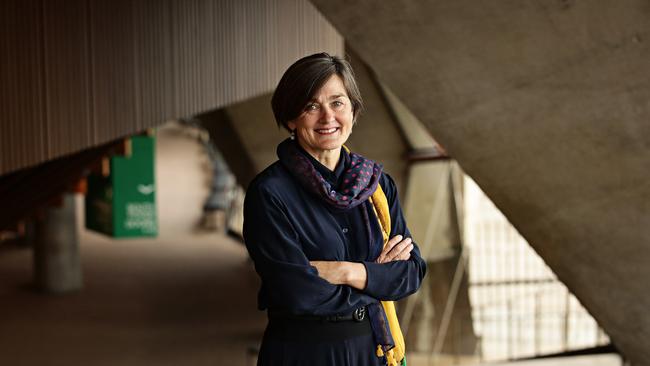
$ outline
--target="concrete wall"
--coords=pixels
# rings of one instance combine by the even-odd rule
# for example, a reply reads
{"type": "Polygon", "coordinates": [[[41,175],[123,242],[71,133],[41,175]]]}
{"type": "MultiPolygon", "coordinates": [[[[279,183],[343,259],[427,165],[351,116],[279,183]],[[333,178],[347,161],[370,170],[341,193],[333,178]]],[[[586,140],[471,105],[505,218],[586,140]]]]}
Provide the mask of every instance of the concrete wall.
{"type": "Polygon", "coordinates": [[[427,2],[408,0],[385,2],[359,1],[352,4],[342,1],[312,0],[389,87],[422,122],[479,185],[605,329],[616,346],[636,365],[650,364],[650,352],[646,341],[650,336],[650,295],[645,279],[650,277],[650,251],[646,248],[650,238],[650,185],[646,184],[650,162],[650,41],[650,4],[641,0],[605,1],[477,1],[427,2]]]}

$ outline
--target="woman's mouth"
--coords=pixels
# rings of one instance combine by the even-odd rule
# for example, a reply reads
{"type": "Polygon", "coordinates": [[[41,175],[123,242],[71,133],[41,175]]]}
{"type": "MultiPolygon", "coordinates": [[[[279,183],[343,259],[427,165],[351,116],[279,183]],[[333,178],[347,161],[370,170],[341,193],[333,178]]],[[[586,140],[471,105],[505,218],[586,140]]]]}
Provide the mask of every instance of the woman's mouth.
{"type": "Polygon", "coordinates": [[[334,133],[340,129],[338,127],[334,127],[334,128],[321,129],[317,129],[315,130],[318,134],[325,135],[329,135],[334,133]]]}

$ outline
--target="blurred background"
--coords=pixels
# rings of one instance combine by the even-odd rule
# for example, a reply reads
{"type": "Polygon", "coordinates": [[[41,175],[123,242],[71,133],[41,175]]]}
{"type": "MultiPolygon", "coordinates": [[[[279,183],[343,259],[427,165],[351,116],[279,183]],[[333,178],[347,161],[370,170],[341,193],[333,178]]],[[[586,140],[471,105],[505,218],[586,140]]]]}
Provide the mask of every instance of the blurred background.
{"type": "Polygon", "coordinates": [[[276,159],[275,146],[288,135],[277,128],[270,107],[271,93],[284,70],[299,57],[323,51],[348,57],[355,71],[366,106],[347,145],[353,150],[379,162],[396,181],[408,224],[430,269],[420,291],[398,303],[399,318],[406,337],[409,365],[650,365],[646,338],[650,337],[650,250],[650,186],[646,183],[650,161],[650,6],[643,0],[584,2],[566,0],[477,2],[468,0],[425,2],[418,1],[196,0],[189,1],[7,0],[0,3],[0,203],[0,363],[4,365],[253,365],[267,316],[256,309],[258,280],[242,241],[242,204],[249,181],[276,159]]]}

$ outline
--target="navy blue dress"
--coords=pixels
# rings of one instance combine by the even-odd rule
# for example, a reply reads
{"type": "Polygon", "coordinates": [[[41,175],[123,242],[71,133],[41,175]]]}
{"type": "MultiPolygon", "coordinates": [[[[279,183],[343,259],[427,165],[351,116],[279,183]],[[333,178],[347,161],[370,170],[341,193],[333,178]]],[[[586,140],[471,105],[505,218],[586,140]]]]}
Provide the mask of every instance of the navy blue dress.
{"type": "MultiPolygon", "coordinates": [[[[262,283],[258,298],[258,309],[301,315],[325,315],[348,314],[362,306],[382,300],[398,300],[413,293],[418,289],[426,271],[426,266],[415,243],[409,260],[379,264],[368,258],[370,245],[382,245],[382,234],[371,204],[367,202],[347,211],[338,210],[325,205],[319,197],[303,189],[300,184],[280,162],[275,162],[256,177],[248,188],[244,206],[244,237],[246,245],[262,283]],[[346,285],[333,285],[318,276],[317,270],[309,264],[309,260],[348,261],[363,263],[367,271],[367,287],[362,291],[346,285]],[[363,209],[368,210],[375,243],[370,243],[363,219],[363,209]]],[[[298,341],[275,339],[267,334],[263,340],[257,365],[383,365],[384,361],[375,355],[375,344],[371,334],[311,343],[308,337],[298,341]]],[[[388,199],[391,219],[391,237],[400,234],[407,238],[411,236],[403,216],[394,182],[387,174],[383,173],[379,182],[388,199]]],[[[349,156],[343,149],[335,171],[331,171],[303,150],[314,166],[333,187],[337,187],[339,179],[350,160],[349,156]]]]}

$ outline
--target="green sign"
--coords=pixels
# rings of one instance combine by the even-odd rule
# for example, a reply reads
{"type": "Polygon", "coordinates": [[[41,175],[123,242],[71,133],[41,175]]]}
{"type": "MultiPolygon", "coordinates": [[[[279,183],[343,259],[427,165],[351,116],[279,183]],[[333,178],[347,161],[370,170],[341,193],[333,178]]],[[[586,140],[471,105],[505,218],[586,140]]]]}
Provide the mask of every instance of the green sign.
{"type": "Polygon", "coordinates": [[[130,156],[115,156],[110,159],[110,174],[106,177],[94,174],[88,177],[88,192],[85,200],[86,228],[116,237],[147,237],[156,236],[158,231],[155,198],[155,177],[154,173],[155,153],[155,138],[150,136],[135,136],[130,139],[131,151],[130,156]]]}

